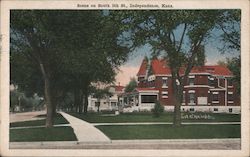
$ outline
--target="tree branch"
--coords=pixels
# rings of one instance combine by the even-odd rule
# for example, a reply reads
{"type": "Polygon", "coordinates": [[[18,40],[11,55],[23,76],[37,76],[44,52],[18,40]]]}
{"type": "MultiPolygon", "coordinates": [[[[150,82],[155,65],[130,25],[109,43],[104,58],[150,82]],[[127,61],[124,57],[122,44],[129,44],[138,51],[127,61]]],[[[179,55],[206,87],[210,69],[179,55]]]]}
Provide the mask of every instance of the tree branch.
{"type": "Polygon", "coordinates": [[[185,22],[184,27],[180,41],[177,52],[179,52],[181,48],[183,41],[185,33],[187,28],[187,24],[185,22]]]}

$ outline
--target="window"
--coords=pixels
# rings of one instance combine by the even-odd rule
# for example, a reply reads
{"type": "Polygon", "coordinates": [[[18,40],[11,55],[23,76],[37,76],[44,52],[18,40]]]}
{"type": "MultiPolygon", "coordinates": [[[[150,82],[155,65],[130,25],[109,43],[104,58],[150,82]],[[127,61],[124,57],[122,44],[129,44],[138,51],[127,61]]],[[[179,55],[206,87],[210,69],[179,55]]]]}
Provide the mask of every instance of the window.
{"type": "Polygon", "coordinates": [[[194,108],[190,108],[189,111],[194,111],[194,108]]]}
{"type": "Polygon", "coordinates": [[[115,107],[116,106],[116,102],[111,102],[111,107],[115,107]]]}
{"type": "Polygon", "coordinates": [[[166,91],[162,91],[162,98],[168,98],[168,92],[166,91]]]}
{"type": "Polygon", "coordinates": [[[100,102],[95,102],[95,107],[99,107],[100,106],[100,102]]]}
{"type": "Polygon", "coordinates": [[[195,103],[195,93],[189,93],[189,102],[191,103],[195,103]]]}
{"type": "Polygon", "coordinates": [[[163,87],[167,87],[168,85],[168,78],[167,77],[163,77],[162,80],[162,85],[163,87]]]}
{"type": "Polygon", "coordinates": [[[217,112],[218,110],[218,108],[214,108],[214,111],[217,112]]]}
{"type": "Polygon", "coordinates": [[[231,108],[229,108],[229,113],[232,113],[233,109],[231,108]]]}
{"type": "Polygon", "coordinates": [[[185,91],[183,91],[182,102],[185,103],[185,97],[186,99],[185,95],[185,91]]]}
{"type": "Polygon", "coordinates": [[[155,103],[155,102],[157,99],[157,95],[141,95],[141,102],[144,103],[155,103]]]}
{"type": "Polygon", "coordinates": [[[219,101],[219,93],[217,92],[213,92],[212,102],[213,101],[219,101]]]}
{"type": "Polygon", "coordinates": [[[233,92],[228,92],[228,99],[227,97],[228,101],[233,101],[233,92]]]}
{"type": "Polygon", "coordinates": [[[227,82],[228,86],[233,86],[233,82],[232,79],[228,79],[227,82]]]}
{"type": "Polygon", "coordinates": [[[194,82],[195,76],[189,76],[189,85],[194,85],[194,82]]]}
{"type": "Polygon", "coordinates": [[[217,85],[217,81],[214,77],[210,76],[208,78],[208,85],[211,86],[216,87],[217,85]]]}

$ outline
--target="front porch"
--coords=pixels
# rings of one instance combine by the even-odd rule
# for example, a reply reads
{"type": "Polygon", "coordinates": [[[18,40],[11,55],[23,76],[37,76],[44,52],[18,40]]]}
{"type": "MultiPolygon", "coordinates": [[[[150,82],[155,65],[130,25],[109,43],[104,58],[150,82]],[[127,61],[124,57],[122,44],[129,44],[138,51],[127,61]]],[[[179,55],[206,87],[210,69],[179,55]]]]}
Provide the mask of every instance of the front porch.
{"type": "Polygon", "coordinates": [[[150,88],[136,88],[133,92],[127,93],[122,94],[119,98],[119,104],[122,109],[126,111],[127,110],[132,112],[133,111],[149,111],[154,107],[155,103],[155,101],[159,100],[159,90],[150,88]]]}

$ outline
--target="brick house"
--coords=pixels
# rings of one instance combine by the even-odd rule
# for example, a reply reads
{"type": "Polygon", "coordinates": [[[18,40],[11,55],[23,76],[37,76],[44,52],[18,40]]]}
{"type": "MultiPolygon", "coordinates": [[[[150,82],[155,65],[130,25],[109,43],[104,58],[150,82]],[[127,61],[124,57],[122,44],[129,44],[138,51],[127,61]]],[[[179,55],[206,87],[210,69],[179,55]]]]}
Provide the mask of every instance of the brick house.
{"type": "MultiPolygon", "coordinates": [[[[196,111],[217,112],[236,113],[240,113],[240,99],[236,92],[237,92],[235,87],[233,84],[231,79],[233,76],[230,70],[226,67],[218,65],[210,66],[206,65],[204,66],[194,67],[191,71],[188,77],[188,80],[184,80],[185,85],[184,85],[182,105],[181,109],[184,111],[196,111]]],[[[173,111],[174,107],[173,99],[172,86],[171,71],[169,67],[167,67],[166,61],[161,59],[154,59],[150,61],[144,59],[141,64],[141,65],[137,74],[138,82],[138,87],[133,92],[129,93],[124,93],[120,99],[120,103],[126,108],[127,106],[133,108],[132,110],[150,110],[154,105],[155,100],[159,100],[164,106],[166,111],[173,111]]],[[[179,73],[182,75],[182,72],[179,73]]]]}

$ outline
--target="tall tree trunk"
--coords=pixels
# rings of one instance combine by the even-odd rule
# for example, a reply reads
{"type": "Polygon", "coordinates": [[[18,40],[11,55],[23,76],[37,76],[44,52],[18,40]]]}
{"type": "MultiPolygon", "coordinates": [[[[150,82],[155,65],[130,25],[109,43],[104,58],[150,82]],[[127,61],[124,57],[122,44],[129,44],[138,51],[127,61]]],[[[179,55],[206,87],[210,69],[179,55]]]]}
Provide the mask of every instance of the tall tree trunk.
{"type": "Polygon", "coordinates": [[[82,113],[83,109],[83,93],[80,89],[79,96],[79,113],[82,113]]]}
{"type": "Polygon", "coordinates": [[[173,125],[176,126],[180,126],[181,124],[181,107],[183,92],[183,86],[182,79],[181,81],[179,77],[177,80],[177,76],[178,70],[173,70],[172,75],[172,80],[173,94],[174,98],[173,102],[175,106],[174,107],[173,125]]]}
{"type": "Polygon", "coordinates": [[[45,126],[48,128],[49,127],[53,127],[53,119],[54,117],[53,112],[54,114],[53,107],[54,109],[51,96],[50,82],[48,78],[46,78],[45,81],[45,98],[47,111],[46,122],[45,126]]]}
{"type": "Polygon", "coordinates": [[[53,115],[56,115],[57,101],[58,101],[57,98],[56,99],[53,95],[54,98],[52,98],[53,110],[53,115]]]}
{"type": "Polygon", "coordinates": [[[43,64],[40,64],[41,71],[44,79],[44,91],[46,104],[47,114],[46,118],[46,122],[45,126],[48,127],[46,128],[53,127],[53,117],[54,119],[53,110],[53,103],[51,95],[52,91],[51,93],[51,87],[50,83],[51,83],[50,79],[49,79],[47,71],[45,71],[45,68],[43,64]]]}
{"type": "Polygon", "coordinates": [[[177,86],[176,87],[174,91],[174,101],[175,105],[174,112],[174,117],[173,122],[174,126],[180,126],[181,124],[181,111],[182,97],[183,93],[181,92],[183,92],[181,87],[177,86]]]}
{"type": "Polygon", "coordinates": [[[80,90],[77,86],[74,91],[74,100],[75,112],[79,112],[80,100],[80,90]]]}
{"type": "Polygon", "coordinates": [[[87,114],[88,104],[88,92],[86,90],[84,93],[84,113],[87,114]]]}

